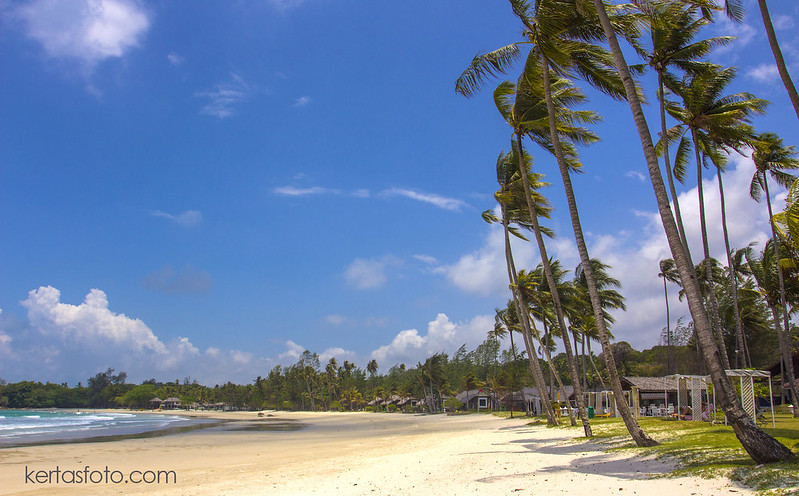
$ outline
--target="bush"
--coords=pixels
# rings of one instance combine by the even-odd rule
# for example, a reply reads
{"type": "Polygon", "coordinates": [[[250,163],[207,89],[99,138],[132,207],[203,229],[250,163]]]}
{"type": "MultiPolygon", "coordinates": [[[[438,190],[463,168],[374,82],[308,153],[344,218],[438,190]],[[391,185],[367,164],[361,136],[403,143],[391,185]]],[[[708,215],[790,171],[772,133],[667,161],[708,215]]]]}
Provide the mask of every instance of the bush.
{"type": "Polygon", "coordinates": [[[398,408],[396,404],[389,404],[387,407],[387,411],[392,413],[397,411],[398,408]]]}
{"type": "Polygon", "coordinates": [[[344,411],[344,409],[339,401],[336,400],[331,403],[330,408],[331,411],[340,411],[338,412],[344,411]]]}
{"type": "Polygon", "coordinates": [[[454,397],[450,397],[445,400],[444,405],[447,411],[454,411],[462,407],[463,403],[456,398],[454,397]]]}
{"type": "Polygon", "coordinates": [[[366,406],[364,410],[367,412],[373,413],[377,411],[375,407],[373,406],[366,406]]]}

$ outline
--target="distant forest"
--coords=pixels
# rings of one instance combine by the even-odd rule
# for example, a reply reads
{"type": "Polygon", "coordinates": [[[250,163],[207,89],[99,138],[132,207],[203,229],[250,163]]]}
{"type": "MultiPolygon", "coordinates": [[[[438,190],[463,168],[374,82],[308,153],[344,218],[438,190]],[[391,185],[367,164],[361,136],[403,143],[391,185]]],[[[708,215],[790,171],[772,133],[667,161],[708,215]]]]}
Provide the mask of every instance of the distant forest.
{"type": "MultiPolygon", "coordinates": [[[[167,383],[151,379],[138,384],[127,383],[127,373],[108,369],[75,386],[27,381],[10,383],[0,380],[0,408],[149,408],[152,398],[179,398],[183,406],[222,403],[234,409],[340,410],[372,409],[366,405],[376,397],[384,398],[394,395],[421,399],[431,394],[438,397],[453,395],[465,389],[486,389],[501,397],[508,392],[533,385],[526,354],[512,349],[500,350],[500,339],[490,336],[474,350],[467,352],[465,344],[452,356],[442,353],[434,355],[412,367],[401,364],[393,366],[384,374],[379,374],[377,361],[371,360],[364,369],[348,361],[339,364],[334,357],[322,366],[317,354],[306,350],[292,366],[275,366],[265,377],[258,376],[252,383],[243,385],[228,383],[211,387],[202,385],[188,377],[167,383]]],[[[703,374],[689,324],[672,331],[672,346],[661,345],[639,352],[624,341],[613,344],[613,353],[621,376],[661,376],[670,373],[703,374]]],[[[587,353],[577,355],[582,382],[589,390],[608,389],[603,357],[587,353]]],[[[552,369],[544,360],[540,361],[547,383],[552,384],[554,370],[565,384],[571,383],[565,353],[552,356],[552,369]]],[[[758,356],[757,366],[764,367],[778,363],[776,345],[762,348],[774,351],[773,355],[758,356]]]]}

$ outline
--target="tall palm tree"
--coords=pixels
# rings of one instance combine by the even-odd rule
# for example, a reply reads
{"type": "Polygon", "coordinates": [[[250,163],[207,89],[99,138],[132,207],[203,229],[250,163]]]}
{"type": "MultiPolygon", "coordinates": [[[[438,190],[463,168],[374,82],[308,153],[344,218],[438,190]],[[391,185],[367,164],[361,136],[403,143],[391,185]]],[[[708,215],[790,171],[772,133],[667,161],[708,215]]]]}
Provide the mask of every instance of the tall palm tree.
{"type": "Polygon", "coordinates": [[[667,358],[666,371],[667,375],[670,375],[672,370],[671,363],[671,359],[672,345],[671,340],[672,336],[670,322],[670,313],[668,291],[667,282],[677,282],[679,277],[672,259],[662,259],[659,263],[660,273],[659,271],[658,276],[663,278],[665,304],[666,308],[667,352],[667,358]]]}
{"type": "Polygon", "coordinates": [[[652,1],[637,4],[649,22],[651,38],[651,51],[645,56],[647,63],[657,74],[658,96],[660,112],[661,134],[660,148],[664,157],[664,163],[678,228],[689,259],[690,252],[683,226],[678,194],[675,187],[674,176],[669,158],[669,141],[667,131],[666,116],[665,79],[674,77],[668,72],[671,67],[675,67],[685,72],[695,72],[701,69],[701,63],[697,60],[708,54],[714,46],[728,44],[734,37],[717,37],[693,42],[700,29],[709,23],[709,19],[697,15],[698,7],[676,2],[652,1]]]}
{"type": "MultiPolygon", "coordinates": [[[[758,202],[761,197],[761,191],[765,197],[769,218],[773,218],[774,214],[772,208],[768,180],[769,176],[780,185],[788,188],[796,178],[785,171],[799,168],[799,160],[795,159],[796,152],[792,146],[785,147],[782,143],[782,139],[773,133],[763,133],[758,136],[752,157],[756,170],[750,185],[750,196],[758,202]]],[[[775,256],[774,263],[776,270],[782,313],[782,328],[778,325],[777,331],[786,374],[790,385],[794,403],[799,404],[799,398],[795,384],[795,374],[788,337],[790,333],[790,327],[786,297],[784,276],[779,256],[775,256]]],[[[770,222],[775,255],[780,253],[780,242],[773,222],[770,222]]],[[[799,409],[794,409],[794,415],[799,417],[799,409]]]]}
{"type": "MultiPolygon", "coordinates": [[[[566,135],[562,130],[562,123],[567,120],[564,112],[572,102],[560,107],[553,97],[553,89],[558,79],[568,75],[578,75],[607,93],[621,98],[623,94],[621,82],[613,70],[609,52],[592,43],[601,39],[602,31],[593,20],[589,0],[539,0],[532,4],[525,0],[510,0],[512,10],[526,28],[524,43],[531,45],[519,86],[525,81],[525,97],[543,95],[547,113],[548,133],[546,146],[555,156],[564,186],[571,219],[580,258],[585,271],[589,294],[597,323],[600,340],[604,349],[610,350],[610,340],[602,315],[598,292],[592,271],[569,173],[576,163],[576,154],[561,143],[561,137],[582,143],[588,135],[566,135]]],[[[485,77],[505,70],[509,61],[519,54],[519,44],[513,44],[474,60],[472,66],[466,70],[456,84],[458,90],[467,95],[476,90],[485,77]]],[[[641,428],[627,405],[620,405],[619,411],[629,432],[638,445],[645,446],[656,444],[641,428]]],[[[622,390],[612,354],[603,352],[612,389],[621,398],[622,390]]],[[[588,436],[590,428],[579,378],[575,378],[574,383],[580,415],[588,436]]],[[[560,301],[554,305],[564,336],[564,345],[573,375],[577,375],[576,366],[562,321],[560,301]]],[[[613,16],[617,26],[625,32],[633,32],[637,22],[629,15],[613,16]]],[[[527,132],[532,139],[541,138],[543,133],[528,127],[527,132]]],[[[614,8],[619,13],[626,14],[623,8],[614,8]]],[[[546,272],[547,258],[542,252],[546,272]]]]}
{"type": "MultiPolygon", "coordinates": [[[[525,309],[526,305],[520,290],[510,242],[511,218],[523,227],[532,226],[538,239],[543,234],[536,217],[533,221],[531,217],[537,216],[539,211],[547,217],[551,209],[543,196],[535,192],[536,207],[525,212],[520,206],[519,184],[518,177],[523,174],[526,178],[525,190],[532,184],[536,185],[536,190],[543,184],[539,182],[540,176],[528,176],[531,159],[517,143],[507,155],[501,154],[497,162],[497,179],[501,189],[494,195],[501,207],[507,270],[516,308],[525,309]],[[524,164],[519,172],[514,172],[515,162],[524,164]]],[[[542,399],[543,409],[550,425],[559,425],[546,390],[544,378],[531,341],[532,331],[531,331],[528,312],[516,312],[516,316],[521,325],[522,334],[528,354],[528,364],[542,399]]],[[[512,337],[512,327],[506,322],[506,326],[512,337]]],[[[508,310],[503,316],[510,319],[511,314],[508,310]]],[[[534,194],[527,191],[525,196],[534,194]]]]}
{"type": "Polygon", "coordinates": [[[771,19],[766,0],[757,0],[760,10],[770,47],[776,63],[780,77],[787,91],[792,104],[798,117],[799,117],[799,94],[788,72],[786,64],[779,45],[771,19]]]}
{"type": "MultiPolygon", "coordinates": [[[[584,236],[571,180],[571,168],[562,148],[558,120],[563,114],[556,109],[552,94],[552,69],[557,74],[576,74],[611,95],[620,96],[622,92],[621,82],[612,68],[610,53],[590,42],[599,40],[601,34],[596,31],[596,24],[590,22],[588,3],[580,0],[564,1],[537,1],[534,12],[526,1],[515,1],[517,15],[530,31],[530,36],[534,44],[532,52],[538,52],[541,59],[543,92],[548,114],[550,138],[564,187],[576,243],[601,344],[604,351],[611,350],[610,337],[603,313],[600,295],[584,236]]],[[[639,446],[651,446],[657,443],[643,431],[626,403],[621,402],[619,411],[631,436],[639,446]]],[[[623,394],[621,384],[612,354],[605,352],[604,356],[612,390],[617,397],[621,398],[623,394]]]]}
{"type": "Polygon", "coordinates": [[[744,410],[741,403],[724,371],[708,318],[703,305],[697,278],[692,268],[692,263],[685,255],[680,234],[670,208],[668,194],[660,172],[654,145],[641,104],[635,83],[631,75],[603,0],[593,0],[602,27],[624,86],[625,92],[641,143],[667,241],[684,288],[700,346],[709,369],[716,393],[728,420],[745,450],[758,463],[776,462],[793,458],[792,451],[758,428],[754,421],[744,410]]]}
{"type": "MultiPolygon", "coordinates": [[[[763,112],[768,102],[747,93],[724,95],[724,90],[735,77],[736,71],[735,67],[725,68],[711,64],[705,64],[702,71],[687,74],[681,81],[670,80],[671,90],[682,98],[682,106],[670,102],[667,106],[669,112],[679,123],[673,130],[681,128],[685,134],[690,133],[696,162],[700,223],[704,259],[707,263],[710,258],[704,200],[703,175],[704,164],[703,155],[719,156],[713,143],[732,146],[740,145],[741,141],[749,134],[747,125],[752,115],[763,112]]],[[[728,356],[724,345],[714,286],[708,281],[709,298],[712,321],[715,327],[723,368],[730,368],[728,356]]],[[[681,146],[678,154],[686,154],[688,146],[681,146]]],[[[705,276],[710,277],[710,268],[706,266],[705,276]]],[[[687,143],[684,138],[681,144],[687,143]]]]}
{"type": "MultiPolygon", "coordinates": [[[[590,264],[595,278],[600,300],[600,306],[604,319],[606,330],[615,322],[615,318],[610,314],[608,310],[626,310],[624,296],[617,290],[622,288],[620,281],[612,277],[608,272],[609,266],[598,259],[591,259],[590,264]]],[[[578,312],[574,320],[583,335],[583,344],[590,343],[591,337],[599,338],[598,327],[596,320],[596,316],[591,313],[591,302],[589,298],[586,272],[582,264],[575,269],[575,277],[573,283],[583,307],[582,311],[578,312]]]]}
{"type": "MultiPolygon", "coordinates": [[[[499,111],[514,130],[516,150],[523,150],[522,137],[539,122],[542,114],[542,107],[539,102],[518,98],[534,95],[532,88],[527,80],[520,78],[520,85],[518,89],[510,82],[501,83],[495,91],[494,99],[499,111]]],[[[580,385],[573,353],[568,338],[567,328],[558,290],[553,290],[551,294],[558,323],[564,338],[564,347],[569,361],[570,369],[577,399],[578,409],[586,437],[592,437],[591,428],[580,385]]],[[[534,232],[540,256],[544,265],[544,272],[551,286],[555,287],[547,254],[547,250],[538,221],[538,213],[533,197],[523,157],[523,152],[517,152],[518,167],[522,180],[524,194],[530,214],[530,222],[534,232]]],[[[535,59],[528,57],[528,63],[535,63],[535,59]]]]}

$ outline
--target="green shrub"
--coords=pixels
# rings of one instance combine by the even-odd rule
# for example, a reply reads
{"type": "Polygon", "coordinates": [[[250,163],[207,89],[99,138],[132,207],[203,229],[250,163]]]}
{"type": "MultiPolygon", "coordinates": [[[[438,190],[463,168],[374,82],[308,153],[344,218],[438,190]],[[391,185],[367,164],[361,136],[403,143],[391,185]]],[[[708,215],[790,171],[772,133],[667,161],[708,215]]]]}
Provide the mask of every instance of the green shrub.
{"type": "Polygon", "coordinates": [[[454,411],[462,407],[463,403],[456,398],[454,397],[450,397],[445,400],[444,405],[447,411],[454,411]]]}
{"type": "Polygon", "coordinates": [[[396,404],[389,404],[387,407],[387,411],[392,413],[397,411],[398,408],[396,404]]]}

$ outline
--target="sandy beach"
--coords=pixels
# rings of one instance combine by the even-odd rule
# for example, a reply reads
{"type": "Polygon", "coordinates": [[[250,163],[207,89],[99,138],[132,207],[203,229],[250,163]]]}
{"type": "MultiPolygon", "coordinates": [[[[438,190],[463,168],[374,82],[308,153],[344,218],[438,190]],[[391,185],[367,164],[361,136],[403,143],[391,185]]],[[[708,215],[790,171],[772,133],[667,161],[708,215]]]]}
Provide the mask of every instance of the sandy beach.
{"type": "Polygon", "coordinates": [[[542,426],[528,426],[528,419],[502,419],[488,415],[443,416],[393,414],[272,412],[259,418],[255,412],[234,412],[214,416],[238,420],[215,428],[152,438],[0,449],[0,495],[111,494],[184,495],[387,494],[529,494],[538,493],[580,495],[634,494],[645,495],[659,494],[705,496],[724,494],[748,495],[754,493],[726,479],[652,478],[671,469],[667,463],[623,453],[605,453],[597,445],[579,440],[581,429],[548,429],[542,426]],[[112,478],[148,478],[158,471],[172,471],[172,479],[158,483],[64,483],[89,470],[98,475],[107,469],[112,478]]]}

